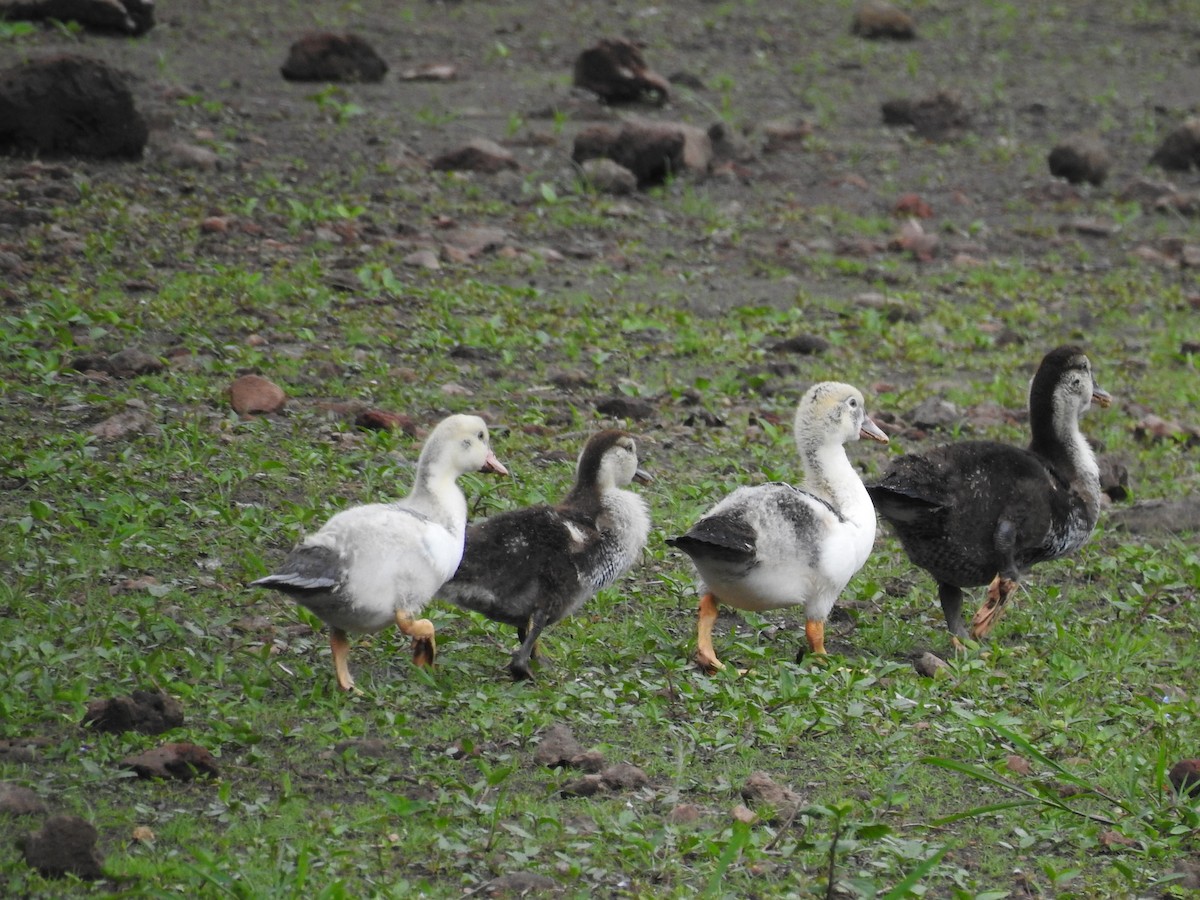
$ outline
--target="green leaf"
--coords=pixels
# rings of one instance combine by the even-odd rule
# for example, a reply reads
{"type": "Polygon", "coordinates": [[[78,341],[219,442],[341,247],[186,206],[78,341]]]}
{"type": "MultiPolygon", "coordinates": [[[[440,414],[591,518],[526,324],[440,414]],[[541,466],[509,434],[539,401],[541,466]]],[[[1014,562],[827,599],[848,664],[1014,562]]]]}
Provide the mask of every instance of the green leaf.
{"type": "Polygon", "coordinates": [[[932,856],[923,861],[889,891],[882,896],[881,900],[899,900],[908,896],[919,881],[939,863],[947,851],[947,847],[942,847],[932,856]]]}

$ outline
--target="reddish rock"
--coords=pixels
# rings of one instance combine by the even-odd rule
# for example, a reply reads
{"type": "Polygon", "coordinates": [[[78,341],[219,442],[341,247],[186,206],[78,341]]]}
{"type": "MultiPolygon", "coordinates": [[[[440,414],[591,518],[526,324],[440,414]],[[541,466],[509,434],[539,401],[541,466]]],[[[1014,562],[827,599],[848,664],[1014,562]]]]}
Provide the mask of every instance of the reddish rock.
{"type": "Polygon", "coordinates": [[[931,652],[925,652],[914,660],[914,667],[918,674],[924,677],[931,678],[936,677],[940,670],[948,670],[948,664],[942,659],[931,652]]]}
{"type": "Polygon", "coordinates": [[[1029,761],[1024,758],[1014,754],[1010,754],[1006,758],[1005,764],[1009,771],[1017,775],[1026,777],[1032,774],[1032,767],[1029,761]]]}
{"type": "Polygon", "coordinates": [[[608,103],[632,102],[648,98],[661,105],[669,99],[670,87],[666,79],[649,68],[639,47],[627,38],[603,39],[579,55],[574,64],[573,81],[576,86],[591,91],[608,103]]]}
{"type": "Polygon", "coordinates": [[[909,252],[917,261],[926,262],[935,257],[939,242],[938,234],[932,232],[926,232],[917,220],[910,218],[902,224],[900,231],[889,243],[889,249],[909,252]]]}
{"type": "Polygon", "coordinates": [[[519,165],[510,151],[493,141],[483,138],[474,138],[463,145],[434,158],[431,163],[432,169],[446,171],[473,171],[491,174],[506,170],[518,169],[519,165]]]}
{"type": "Polygon", "coordinates": [[[154,0],[0,0],[0,18],[11,21],[24,20],[56,20],[60,22],[76,22],[85,28],[103,32],[117,32],[133,36],[142,35],[154,26],[154,0]]]}
{"type": "Polygon", "coordinates": [[[559,722],[547,728],[540,741],[534,755],[535,762],[539,765],[553,768],[569,765],[571,760],[583,752],[583,748],[574,736],[570,728],[559,722]]]}
{"type": "Polygon", "coordinates": [[[1200,116],[1187,120],[1168,135],[1152,155],[1150,162],[1167,170],[1185,172],[1193,168],[1200,169],[1200,116]]]}
{"type": "Polygon", "coordinates": [[[0,72],[0,153],[47,157],[64,156],[136,159],[141,157],[148,138],[148,126],[134,106],[132,94],[119,73],[104,63],[75,55],[60,55],[21,64],[0,72]]]}
{"type": "Polygon", "coordinates": [[[163,692],[137,690],[130,696],[121,696],[106,700],[89,701],[82,725],[97,731],[115,733],[134,731],[144,734],[157,734],[181,726],[184,720],[183,705],[175,698],[163,692]]]}
{"type": "Polygon", "coordinates": [[[233,382],[228,390],[231,406],[238,414],[243,416],[259,413],[271,413],[279,411],[286,403],[287,397],[282,388],[262,376],[250,374],[239,377],[233,382]]]}
{"type": "Polygon", "coordinates": [[[643,787],[649,784],[649,778],[641,768],[629,763],[618,763],[602,770],[600,776],[606,787],[612,790],[631,790],[643,787]]]}
{"type": "Polygon", "coordinates": [[[290,81],[379,82],[385,76],[388,66],[365,39],[353,34],[338,34],[327,32],[312,32],[304,35],[291,46],[288,57],[281,69],[282,76],[290,81]]]}
{"type": "Polygon", "coordinates": [[[742,798],[755,807],[768,807],[776,814],[791,814],[802,802],[802,798],[793,791],[779,784],[768,774],[762,771],[755,771],[748,777],[741,790],[742,798]]]}
{"type": "Polygon", "coordinates": [[[903,194],[898,197],[893,207],[893,214],[905,217],[914,217],[920,219],[932,219],[933,213],[931,206],[916,193],[909,192],[903,194]]]}
{"type": "Polygon", "coordinates": [[[673,824],[692,824],[700,820],[703,815],[703,811],[698,805],[684,803],[676,806],[668,812],[665,818],[668,823],[673,824]]]}
{"type": "Polygon", "coordinates": [[[661,183],[670,176],[687,173],[706,174],[710,168],[713,156],[711,139],[705,130],[684,124],[632,121],[620,126],[600,125],[581,130],[576,136],[571,158],[577,163],[596,158],[608,158],[632,172],[641,188],[661,183]]]}
{"type": "Polygon", "coordinates": [[[1083,135],[1076,135],[1063,140],[1052,149],[1048,156],[1048,165],[1051,175],[1063,178],[1072,184],[1080,184],[1086,182],[1098,186],[1106,179],[1111,163],[1111,158],[1107,147],[1098,137],[1083,135]]]}
{"type": "Polygon", "coordinates": [[[158,433],[158,427],[152,414],[144,408],[131,408],[115,414],[90,427],[88,431],[102,441],[109,442],[120,440],[133,435],[158,433]]]}
{"type": "Polygon", "coordinates": [[[164,744],[159,747],[123,759],[119,764],[121,768],[130,769],[142,778],[172,779],[186,781],[196,778],[214,778],[219,776],[219,771],[212,755],[206,748],[190,743],[181,742],[164,744]]]}
{"type": "Polygon", "coordinates": [[[354,422],[355,426],[366,430],[389,431],[400,431],[412,437],[417,437],[417,424],[411,417],[378,409],[368,409],[358,413],[354,422]]]}
{"type": "Polygon", "coordinates": [[[1200,791],[1200,759],[1186,759],[1175,763],[1169,771],[1169,779],[1176,793],[1189,798],[1195,797],[1200,791]]]}
{"type": "Polygon", "coordinates": [[[28,865],[36,869],[46,878],[60,878],[70,874],[85,880],[96,880],[103,877],[103,859],[96,845],[98,834],[93,825],[82,818],[64,815],[51,818],[44,823],[41,829],[23,836],[18,842],[28,865]]]}
{"type": "Polygon", "coordinates": [[[888,38],[900,40],[910,40],[916,37],[915,23],[911,15],[882,0],[864,0],[855,10],[851,27],[852,34],[869,39],[888,38]]]}

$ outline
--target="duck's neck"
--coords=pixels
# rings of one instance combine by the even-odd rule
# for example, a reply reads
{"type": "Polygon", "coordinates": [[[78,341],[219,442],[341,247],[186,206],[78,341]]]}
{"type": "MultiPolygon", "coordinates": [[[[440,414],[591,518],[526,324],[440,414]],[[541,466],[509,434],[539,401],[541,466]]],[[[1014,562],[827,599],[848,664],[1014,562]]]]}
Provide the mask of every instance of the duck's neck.
{"type": "Polygon", "coordinates": [[[1032,438],[1029,449],[1047,461],[1070,485],[1085,507],[1089,523],[1093,525],[1099,517],[1100,496],[1099,467],[1092,447],[1079,428],[1076,410],[1054,409],[1049,418],[1031,416],[1032,438]]]}
{"type": "Polygon", "coordinates": [[[804,489],[827,501],[846,518],[857,522],[864,512],[869,511],[873,522],[873,505],[862,481],[853,467],[842,445],[822,444],[803,448],[802,455],[805,472],[804,489]]]}
{"type": "Polygon", "coordinates": [[[447,471],[438,467],[419,465],[412,490],[402,502],[406,507],[422,514],[441,524],[453,533],[464,531],[467,517],[467,506],[465,497],[456,482],[456,473],[447,471]]]}

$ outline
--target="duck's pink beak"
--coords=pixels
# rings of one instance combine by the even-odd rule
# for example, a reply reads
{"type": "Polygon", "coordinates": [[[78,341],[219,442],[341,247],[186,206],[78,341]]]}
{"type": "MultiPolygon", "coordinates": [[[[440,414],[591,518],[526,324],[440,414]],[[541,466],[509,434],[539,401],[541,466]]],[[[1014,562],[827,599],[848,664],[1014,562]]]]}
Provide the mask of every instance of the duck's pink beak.
{"type": "Polygon", "coordinates": [[[493,451],[489,451],[480,472],[488,472],[501,475],[509,475],[508,471],[497,459],[493,451]]]}
{"type": "Polygon", "coordinates": [[[863,423],[860,429],[860,438],[869,438],[884,444],[889,444],[889,438],[869,417],[864,419],[863,423]]]}

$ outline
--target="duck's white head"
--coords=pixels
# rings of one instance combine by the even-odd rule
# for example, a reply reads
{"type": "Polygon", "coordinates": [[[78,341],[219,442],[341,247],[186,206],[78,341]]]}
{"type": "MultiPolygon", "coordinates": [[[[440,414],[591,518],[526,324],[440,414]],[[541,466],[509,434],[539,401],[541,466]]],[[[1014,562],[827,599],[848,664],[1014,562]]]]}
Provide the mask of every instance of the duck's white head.
{"type": "Polygon", "coordinates": [[[437,467],[456,476],[469,472],[479,471],[508,474],[506,469],[496,458],[491,448],[488,430],[485,421],[478,416],[457,414],[448,417],[440,422],[429,436],[422,450],[419,466],[437,467]]]}
{"type": "Polygon", "coordinates": [[[1078,430],[1079,419],[1094,401],[1103,408],[1109,406],[1112,400],[1111,395],[1095,384],[1090,361],[1082,348],[1065,344],[1052,350],[1044,357],[1030,383],[1029,404],[1032,447],[1038,452],[1052,455],[1054,442],[1071,443],[1078,430]]]}
{"type": "Polygon", "coordinates": [[[625,487],[635,480],[646,482],[651,480],[650,476],[640,468],[635,440],[628,433],[616,430],[606,430],[593,435],[582,450],[577,465],[577,487],[581,489],[589,487],[600,490],[625,487]]]}
{"type": "Polygon", "coordinates": [[[836,382],[822,382],[809,387],[798,405],[795,418],[794,433],[797,446],[803,450],[824,445],[839,445],[865,437],[884,443],[889,443],[887,436],[867,415],[861,391],[850,385],[836,382]]]}

